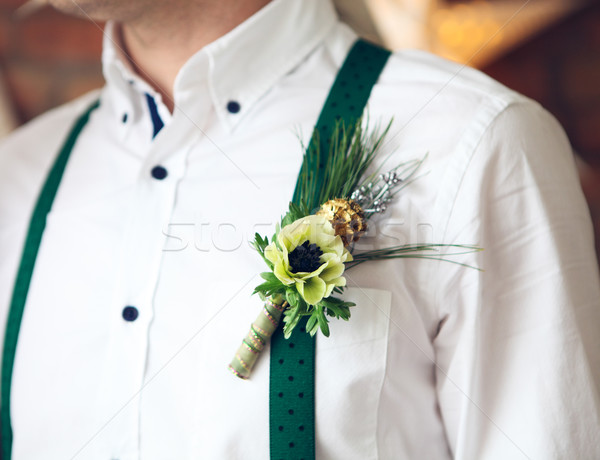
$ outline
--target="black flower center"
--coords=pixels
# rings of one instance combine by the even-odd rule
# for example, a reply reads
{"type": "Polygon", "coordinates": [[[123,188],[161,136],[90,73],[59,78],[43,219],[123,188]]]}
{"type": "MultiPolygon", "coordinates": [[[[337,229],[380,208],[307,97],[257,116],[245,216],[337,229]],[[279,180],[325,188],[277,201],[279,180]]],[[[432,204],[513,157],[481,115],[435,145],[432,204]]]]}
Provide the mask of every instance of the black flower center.
{"type": "Polygon", "coordinates": [[[290,269],[293,273],[304,272],[314,272],[321,264],[320,257],[324,252],[315,244],[310,244],[308,240],[301,245],[296,247],[289,255],[289,261],[290,269]]]}

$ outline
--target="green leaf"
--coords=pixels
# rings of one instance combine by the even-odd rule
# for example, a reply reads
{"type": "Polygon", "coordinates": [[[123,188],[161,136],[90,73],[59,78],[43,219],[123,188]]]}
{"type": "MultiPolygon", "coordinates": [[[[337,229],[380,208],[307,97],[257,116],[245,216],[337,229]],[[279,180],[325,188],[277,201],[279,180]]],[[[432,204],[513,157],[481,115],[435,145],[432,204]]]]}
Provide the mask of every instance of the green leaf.
{"type": "Polygon", "coordinates": [[[299,308],[287,308],[284,313],[284,336],[286,339],[290,337],[294,328],[296,327],[301,317],[299,308]]]}
{"type": "Polygon", "coordinates": [[[338,319],[348,320],[351,316],[350,307],[355,306],[355,304],[351,302],[347,302],[337,298],[331,296],[327,298],[322,300],[321,304],[325,309],[327,315],[334,317],[338,319]]]}
{"type": "Polygon", "coordinates": [[[282,217],[281,221],[276,233],[278,234],[281,228],[291,224],[295,221],[310,214],[308,212],[304,212],[301,205],[300,206],[290,202],[289,205],[289,209],[287,213],[282,217]]]}
{"type": "Polygon", "coordinates": [[[328,321],[325,315],[324,315],[322,306],[318,305],[315,309],[317,316],[318,323],[321,330],[321,331],[325,337],[329,337],[330,333],[329,327],[328,325],[328,321]]]}
{"type": "Polygon", "coordinates": [[[264,272],[260,274],[266,281],[254,288],[253,294],[261,293],[261,300],[264,296],[268,297],[276,294],[284,294],[286,287],[273,273],[269,272],[264,272]]]}
{"type": "Polygon", "coordinates": [[[306,332],[310,334],[311,336],[315,336],[314,335],[318,329],[318,319],[316,314],[316,310],[313,310],[313,312],[309,318],[306,325],[306,332]]]}
{"type": "MultiPolygon", "coordinates": [[[[280,228],[283,228],[292,223],[294,220],[290,213],[288,211],[283,217],[281,221],[280,228]]],[[[280,229],[279,231],[276,233],[279,233],[280,229]]]]}
{"type": "Polygon", "coordinates": [[[306,303],[298,293],[294,287],[286,286],[285,293],[286,299],[290,305],[284,312],[284,335],[287,339],[291,334],[293,330],[297,325],[300,319],[304,316],[309,316],[313,314],[313,308],[306,303]]]}
{"type": "Polygon", "coordinates": [[[254,240],[252,244],[255,249],[262,255],[260,256],[264,256],[264,252],[269,243],[268,238],[265,237],[264,239],[257,233],[256,232],[254,240]]]}
{"type": "Polygon", "coordinates": [[[288,288],[285,293],[288,304],[292,307],[297,307],[301,299],[301,297],[295,288],[288,288]]]}
{"type": "Polygon", "coordinates": [[[344,287],[336,286],[335,288],[334,286],[333,292],[337,294],[342,294],[344,289],[344,287]]]}
{"type": "Polygon", "coordinates": [[[276,223],[276,227],[274,237],[273,235],[272,241],[274,241],[277,245],[277,236],[279,233],[281,229],[281,225],[280,223],[276,223]]]}
{"type": "Polygon", "coordinates": [[[255,237],[252,246],[255,248],[269,268],[271,270],[273,270],[273,264],[265,257],[264,252],[269,243],[268,237],[262,238],[261,234],[255,233],[255,237]]]}
{"type": "Polygon", "coordinates": [[[262,272],[260,275],[261,277],[267,281],[271,281],[275,282],[276,281],[280,282],[273,272],[262,272]]]}
{"type": "Polygon", "coordinates": [[[284,288],[284,285],[278,280],[276,281],[267,281],[259,285],[255,288],[254,292],[262,292],[266,294],[270,293],[271,292],[280,288],[284,288]]]}

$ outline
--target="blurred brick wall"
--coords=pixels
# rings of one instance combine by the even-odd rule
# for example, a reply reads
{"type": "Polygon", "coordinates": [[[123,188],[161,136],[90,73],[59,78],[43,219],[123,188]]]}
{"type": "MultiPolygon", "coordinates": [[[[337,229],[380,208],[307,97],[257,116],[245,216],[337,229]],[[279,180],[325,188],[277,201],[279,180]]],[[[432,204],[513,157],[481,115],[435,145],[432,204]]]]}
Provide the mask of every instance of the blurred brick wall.
{"type": "Polygon", "coordinates": [[[580,173],[582,184],[591,212],[596,234],[596,251],[600,256],[600,2],[594,2],[570,17],[539,35],[482,70],[508,86],[538,101],[556,116],[565,129],[575,150],[584,161],[580,173]]]}
{"type": "Polygon", "coordinates": [[[103,85],[100,61],[102,37],[102,32],[99,27],[84,20],[74,18],[58,13],[49,7],[45,7],[29,17],[18,21],[14,20],[14,11],[25,2],[21,0],[0,0],[0,67],[15,110],[18,122],[22,123],[47,110],[86,92],[103,85]]]}

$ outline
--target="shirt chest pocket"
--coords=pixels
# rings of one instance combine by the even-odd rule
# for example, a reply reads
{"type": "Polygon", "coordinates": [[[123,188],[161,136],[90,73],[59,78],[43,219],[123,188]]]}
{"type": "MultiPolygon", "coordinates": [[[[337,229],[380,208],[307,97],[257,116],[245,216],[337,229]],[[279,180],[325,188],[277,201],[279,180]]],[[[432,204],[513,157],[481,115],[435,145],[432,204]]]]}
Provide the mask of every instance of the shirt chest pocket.
{"type": "Polygon", "coordinates": [[[345,289],[344,298],[357,304],[351,308],[352,315],[349,321],[330,320],[330,338],[318,334],[316,361],[316,402],[317,458],[321,460],[338,458],[364,460],[377,458],[376,438],[377,415],[381,388],[385,374],[387,345],[391,302],[391,291],[353,287],[345,289]]]}

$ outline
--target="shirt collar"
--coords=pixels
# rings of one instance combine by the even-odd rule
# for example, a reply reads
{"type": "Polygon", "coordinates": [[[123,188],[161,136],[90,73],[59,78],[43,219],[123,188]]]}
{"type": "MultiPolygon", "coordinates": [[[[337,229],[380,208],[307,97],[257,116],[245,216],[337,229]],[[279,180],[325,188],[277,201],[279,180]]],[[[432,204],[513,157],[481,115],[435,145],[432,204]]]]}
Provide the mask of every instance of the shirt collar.
{"type": "MultiPolygon", "coordinates": [[[[200,50],[189,59],[180,70],[174,84],[175,108],[191,113],[193,106],[198,104],[193,95],[207,86],[214,109],[221,123],[232,130],[259,99],[276,84],[279,79],[299,65],[324,38],[338,20],[331,0],[274,0],[257,13],[225,35],[200,50]],[[239,111],[227,110],[230,102],[238,103],[239,111]]],[[[114,25],[108,22],[104,40],[103,63],[104,74],[108,85],[121,101],[114,101],[120,113],[131,112],[135,105],[131,101],[135,91],[148,93],[157,96],[148,84],[136,75],[120,50],[114,25]]]]}

